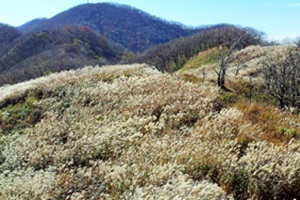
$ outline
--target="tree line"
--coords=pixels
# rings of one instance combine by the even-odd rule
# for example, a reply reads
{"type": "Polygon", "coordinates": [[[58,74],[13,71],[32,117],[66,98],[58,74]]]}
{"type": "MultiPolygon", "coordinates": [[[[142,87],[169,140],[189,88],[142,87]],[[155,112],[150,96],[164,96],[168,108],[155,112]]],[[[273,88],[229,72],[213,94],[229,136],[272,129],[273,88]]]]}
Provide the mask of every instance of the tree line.
{"type": "Polygon", "coordinates": [[[265,34],[252,28],[247,28],[239,27],[231,25],[221,24],[206,29],[194,35],[189,37],[181,38],[177,39],[165,44],[158,45],[145,51],[145,52],[136,55],[136,57],[129,59],[129,63],[142,62],[155,66],[162,71],[173,72],[183,67],[183,66],[187,61],[189,59],[200,52],[211,48],[220,46],[229,47],[239,38],[243,36],[241,40],[235,45],[234,50],[239,49],[245,48],[246,46],[253,45],[264,44],[265,42],[264,38],[265,34]]]}

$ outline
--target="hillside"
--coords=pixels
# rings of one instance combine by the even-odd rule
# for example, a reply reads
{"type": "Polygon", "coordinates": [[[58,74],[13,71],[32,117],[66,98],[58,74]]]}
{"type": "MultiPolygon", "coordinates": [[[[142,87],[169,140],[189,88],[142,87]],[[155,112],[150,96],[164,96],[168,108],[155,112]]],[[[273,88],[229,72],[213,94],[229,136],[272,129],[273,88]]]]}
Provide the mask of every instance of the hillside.
{"type": "MultiPolygon", "coordinates": [[[[178,24],[165,21],[142,11],[128,6],[115,4],[103,3],[97,4],[88,4],[80,5],[58,14],[50,19],[41,18],[33,20],[20,27],[15,28],[5,25],[0,25],[0,85],[12,84],[36,78],[49,73],[54,72],[71,69],[76,69],[86,65],[102,65],[122,63],[132,63],[132,59],[137,57],[141,52],[157,45],[166,43],[175,39],[191,35],[195,33],[204,32],[214,27],[227,27],[223,25],[210,26],[194,29],[190,29],[178,24]]],[[[137,61],[143,64],[147,60],[142,58],[137,61]]]]}
{"type": "Polygon", "coordinates": [[[137,9],[128,6],[108,3],[100,3],[96,4],[83,4],[58,14],[52,18],[28,24],[28,23],[18,29],[26,32],[39,32],[45,30],[59,29],[68,25],[83,25],[91,28],[99,33],[109,40],[119,44],[125,48],[135,52],[141,52],[150,47],[158,44],[167,42],[173,39],[186,36],[194,32],[194,30],[189,29],[177,24],[171,23],[157,18],[137,9]]]}
{"type": "MultiPolygon", "coordinates": [[[[250,76],[254,85],[259,86],[263,83],[263,66],[266,61],[272,57],[277,57],[283,59],[287,54],[291,50],[296,50],[298,45],[292,44],[287,44],[285,45],[263,46],[256,45],[252,45],[245,48],[235,53],[229,63],[227,72],[228,87],[235,89],[240,92],[245,87],[249,87],[249,81],[250,76]]],[[[208,50],[200,52],[199,54],[191,58],[177,73],[181,78],[194,82],[201,82],[204,84],[212,84],[212,85],[216,83],[217,75],[215,71],[219,64],[218,51],[219,49],[215,47],[208,50]],[[203,73],[205,73],[205,77],[203,77],[203,73]]]]}
{"type": "Polygon", "coordinates": [[[262,32],[249,27],[243,27],[226,24],[216,24],[218,25],[209,26],[195,34],[191,36],[184,37],[170,41],[170,42],[158,45],[148,49],[141,54],[137,54],[130,62],[135,63],[146,63],[154,66],[162,71],[174,72],[182,68],[188,61],[199,53],[216,47],[218,48],[222,45],[229,46],[234,43],[238,38],[242,38],[238,45],[237,49],[242,49],[248,46],[259,45],[266,45],[266,41],[264,39],[265,34],[262,32]]]}
{"type": "Polygon", "coordinates": [[[15,28],[11,26],[4,24],[0,24],[0,45],[1,43],[0,50],[0,57],[2,56],[13,46],[14,42],[15,41],[21,36],[21,32],[19,31],[15,28]]]}
{"type": "MultiPolygon", "coordinates": [[[[300,84],[299,80],[300,72],[300,49],[298,44],[291,44],[272,46],[249,46],[232,54],[226,65],[226,79],[224,87],[233,93],[226,97],[232,103],[237,102],[245,97],[247,101],[256,101],[277,106],[284,110],[290,110],[297,114],[300,112],[300,84]]],[[[176,74],[181,78],[185,80],[206,85],[215,85],[218,79],[218,70],[220,69],[221,57],[227,57],[224,50],[215,47],[202,52],[191,58],[176,74]]]]}
{"type": "Polygon", "coordinates": [[[31,32],[31,30],[35,28],[36,27],[37,27],[46,21],[47,21],[47,18],[36,18],[38,19],[34,19],[16,28],[20,31],[23,32],[31,32]]]}
{"type": "MultiPolygon", "coordinates": [[[[193,35],[173,40],[170,42],[158,45],[151,48],[142,53],[132,53],[118,44],[105,38],[96,31],[88,26],[67,26],[58,29],[27,34],[18,32],[19,36],[13,40],[6,40],[8,49],[3,48],[4,55],[0,56],[0,85],[17,83],[42,76],[51,72],[56,72],[68,69],[76,69],[86,65],[103,65],[121,63],[146,63],[155,67],[163,71],[175,71],[181,68],[188,60],[201,51],[224,44],[233,42],[237,37],[244,36],[240,49],[250,45],[258,45],[263,43],[262,33],[253,29],[234,26],[232,25],[220,24],[205,28],[193,35]]],[[[30,22],[29,24],[41,23],[45,20],[34,22],[30,22]]]]}
{"type": "MultiPolygon", "coordinates": [[[[162,73],[146,65],[129,65],[125,66],[89,67],[78,70],[66,71],[15,85],[0,87],[0,195],[5,199],[164,199],[290,199],[299,198],[300,142],[299,132],[300,117],[287,112],[283,112],[270,105],[259,103],[249,103],[243,100],[235,104],[228,103],[228,95],[217,88],[208,84],[199,84],[183,81],[180,77],[162,73]],[[264,127],[268,123],[270,127],[264,127]]],[[[243,52],[251,52],[252,57],[257,52],[248,50],[243,52]]]]}
{"type": "Polygon", "coordinates": [[[124,49],[109,41],[97,32],[86,26],[68,26],[61,29],[41,32],[30,34],[25,34],[18,38],[17,42],[13,42],[10,47],[2,57],[0,57],[0,85],[20,82],[45,75],[47,73],[60,71],[68,69],[74,69],[82,67],[87,64],[94,65],[114,64],[121,61],[121,55],[125,55],[124,49]]]}

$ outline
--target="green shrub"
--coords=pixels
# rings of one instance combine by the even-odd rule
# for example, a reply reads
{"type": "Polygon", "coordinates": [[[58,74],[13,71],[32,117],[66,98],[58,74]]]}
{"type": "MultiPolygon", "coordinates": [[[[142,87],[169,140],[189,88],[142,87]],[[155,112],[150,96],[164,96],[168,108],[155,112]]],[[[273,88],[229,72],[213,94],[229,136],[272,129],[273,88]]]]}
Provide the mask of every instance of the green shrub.
{"type": "Polygon", "coordinates": [[[37,99],[34,95],[30,94],[24,100],[20,99],[20,102],[19,102],[15,104],[8,104],[7,106],[0,108],[0,119],[1,121],[0,126],[2,130],[2,134],[6,134],[21,133],[25,130],[24,129],[32,126],[38,122],[40,120],[42,113],[39,107],[36,106],[37,99]]]}

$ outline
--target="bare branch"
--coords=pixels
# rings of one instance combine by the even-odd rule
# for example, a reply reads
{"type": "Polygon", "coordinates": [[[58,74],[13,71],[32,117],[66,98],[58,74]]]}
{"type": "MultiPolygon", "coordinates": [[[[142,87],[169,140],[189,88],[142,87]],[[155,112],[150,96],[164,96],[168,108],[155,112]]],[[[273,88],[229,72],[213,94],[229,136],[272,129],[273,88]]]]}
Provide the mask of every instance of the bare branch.
{"type": "Polygon", "coordinates": [[[284,60],[280,60],[278,55],[267,56],[263,62],[264,68],[263,72],[264,74],[265,81],[267,85],[269,94],[274,97],[275,100],[279,102],[281,108],[292,107],[297,108],[300,112],[300,77],[300,60],[298,56],[299,50],[295,49],[291,49],[286,53],[286,57],[284,60]]]}

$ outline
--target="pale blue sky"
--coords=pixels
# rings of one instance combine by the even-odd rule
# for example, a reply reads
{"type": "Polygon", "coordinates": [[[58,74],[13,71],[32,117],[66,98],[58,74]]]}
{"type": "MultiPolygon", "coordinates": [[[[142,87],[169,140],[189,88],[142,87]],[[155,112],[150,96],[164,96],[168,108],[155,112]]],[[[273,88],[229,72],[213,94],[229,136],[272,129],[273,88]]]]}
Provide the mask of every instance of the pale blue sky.
{"type": "MultiPolygon", "coordinates": [[[[164,19],[167,20],[180,22],[186,25],[195,26],[222,23],[228,23],[232,24],[252,27],[265,32],[269,35],[269,38],[280,39],[287,37],[293,37],[300,36],[300,0],[119,0],[109,1],[89,0],[90,3],[107,2],[113,2],[121,4],[126,4],[137,8],[164,19]]],[[[16,26],[20,25],[35,18],[45,17],[49,18],[60,12],[80,4],[87,3],[87,0],[1,0],[0,7],[0,23],[4,23],[16,26]]]]}

